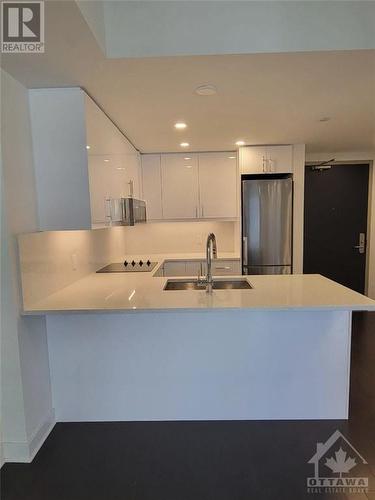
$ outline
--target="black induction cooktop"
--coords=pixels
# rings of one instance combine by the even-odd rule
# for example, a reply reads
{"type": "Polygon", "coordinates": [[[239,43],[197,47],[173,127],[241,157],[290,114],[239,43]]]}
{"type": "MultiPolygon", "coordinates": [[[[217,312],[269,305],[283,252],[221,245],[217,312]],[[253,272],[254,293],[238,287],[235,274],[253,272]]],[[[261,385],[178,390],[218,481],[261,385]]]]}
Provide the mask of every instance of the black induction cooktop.
{"type": "Polygon", "coordinates": [[[141,260],[138,261],[132,260],[131,261],[127,261],[119,263],[112,263],[96,271],[98,273],[108,273],[131,272],[149,272],[153,270],[157,264],[157,262],[152,262],[149,260],[145,261],[141,260]]]}

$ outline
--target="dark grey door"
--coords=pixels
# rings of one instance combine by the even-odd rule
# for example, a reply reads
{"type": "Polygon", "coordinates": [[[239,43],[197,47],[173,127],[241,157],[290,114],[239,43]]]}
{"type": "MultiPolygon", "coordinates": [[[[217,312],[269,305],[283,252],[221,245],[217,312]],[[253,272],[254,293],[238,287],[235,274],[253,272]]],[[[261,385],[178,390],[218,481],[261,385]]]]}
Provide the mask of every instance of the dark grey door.
{"type": "Polygon", "coordinates": [[[310,167],[306,167],[305,188],[304,267],[304,273],[318,273],[361,293],[365,292],[367,232],[368,200],[369,166],[365,165],[337,165],[322,171],[314,170],[310,167]]]}

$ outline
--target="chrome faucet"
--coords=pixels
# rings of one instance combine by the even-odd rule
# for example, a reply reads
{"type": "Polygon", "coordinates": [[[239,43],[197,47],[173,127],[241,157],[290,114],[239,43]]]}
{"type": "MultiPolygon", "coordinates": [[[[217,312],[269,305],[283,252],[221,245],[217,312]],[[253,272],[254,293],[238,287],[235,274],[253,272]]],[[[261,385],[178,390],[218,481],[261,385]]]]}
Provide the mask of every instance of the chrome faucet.
{"type": "Polygon", "coordinates": [[[207,238],[206,249],[206,264],[207,268],[206,281],[206,293],[212,293],[213,286],[212,269],[212,258],[217,259],[217,249],[216,238],[214,233],[210,233],[207,238]]]}

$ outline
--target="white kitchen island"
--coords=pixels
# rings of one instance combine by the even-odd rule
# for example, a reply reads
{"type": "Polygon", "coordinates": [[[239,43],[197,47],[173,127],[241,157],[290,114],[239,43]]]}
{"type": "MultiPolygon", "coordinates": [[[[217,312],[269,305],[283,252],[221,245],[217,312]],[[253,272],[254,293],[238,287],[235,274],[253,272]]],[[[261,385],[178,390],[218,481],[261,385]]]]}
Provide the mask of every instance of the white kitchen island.
{"type": "Polygon", "coordinates": [[[163,291],[167,279],[154,277],[150,273],[104,274],[93,273],[25,307],[24,314],[47,315],[48,337],[52,390],[57,421],[171,420],[276,419],[346,419],[348,415],[350,369],[351,311],[375,310],[375,302],[318,275],[266,276],[246,276],[253,286],[252,290],[216,290],[210,295],[203,291],[163,291]]]}

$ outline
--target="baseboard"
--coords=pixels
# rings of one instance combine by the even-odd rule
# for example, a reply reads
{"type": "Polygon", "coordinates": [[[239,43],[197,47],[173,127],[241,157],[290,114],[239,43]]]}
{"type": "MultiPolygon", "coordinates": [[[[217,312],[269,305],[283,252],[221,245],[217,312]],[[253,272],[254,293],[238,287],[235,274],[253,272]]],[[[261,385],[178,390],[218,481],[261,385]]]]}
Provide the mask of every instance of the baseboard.
{"type": "Polygon", "coordinates": [[[3,461],[8,462],[30,463],[32,461],[52,430],[56,423],[54,409],[42,425],[38,428],[27,442],[3,442],[3,461]]]}
{"type": "Polygon", "coordinates": [[[52,410],[48,418],[45,422],[34,434],[29,444],[29,448],[30,462],[32,461],[38,452],[50,433],[54,427],[56,423],[55,414],[54,410],[52,410]]]}

